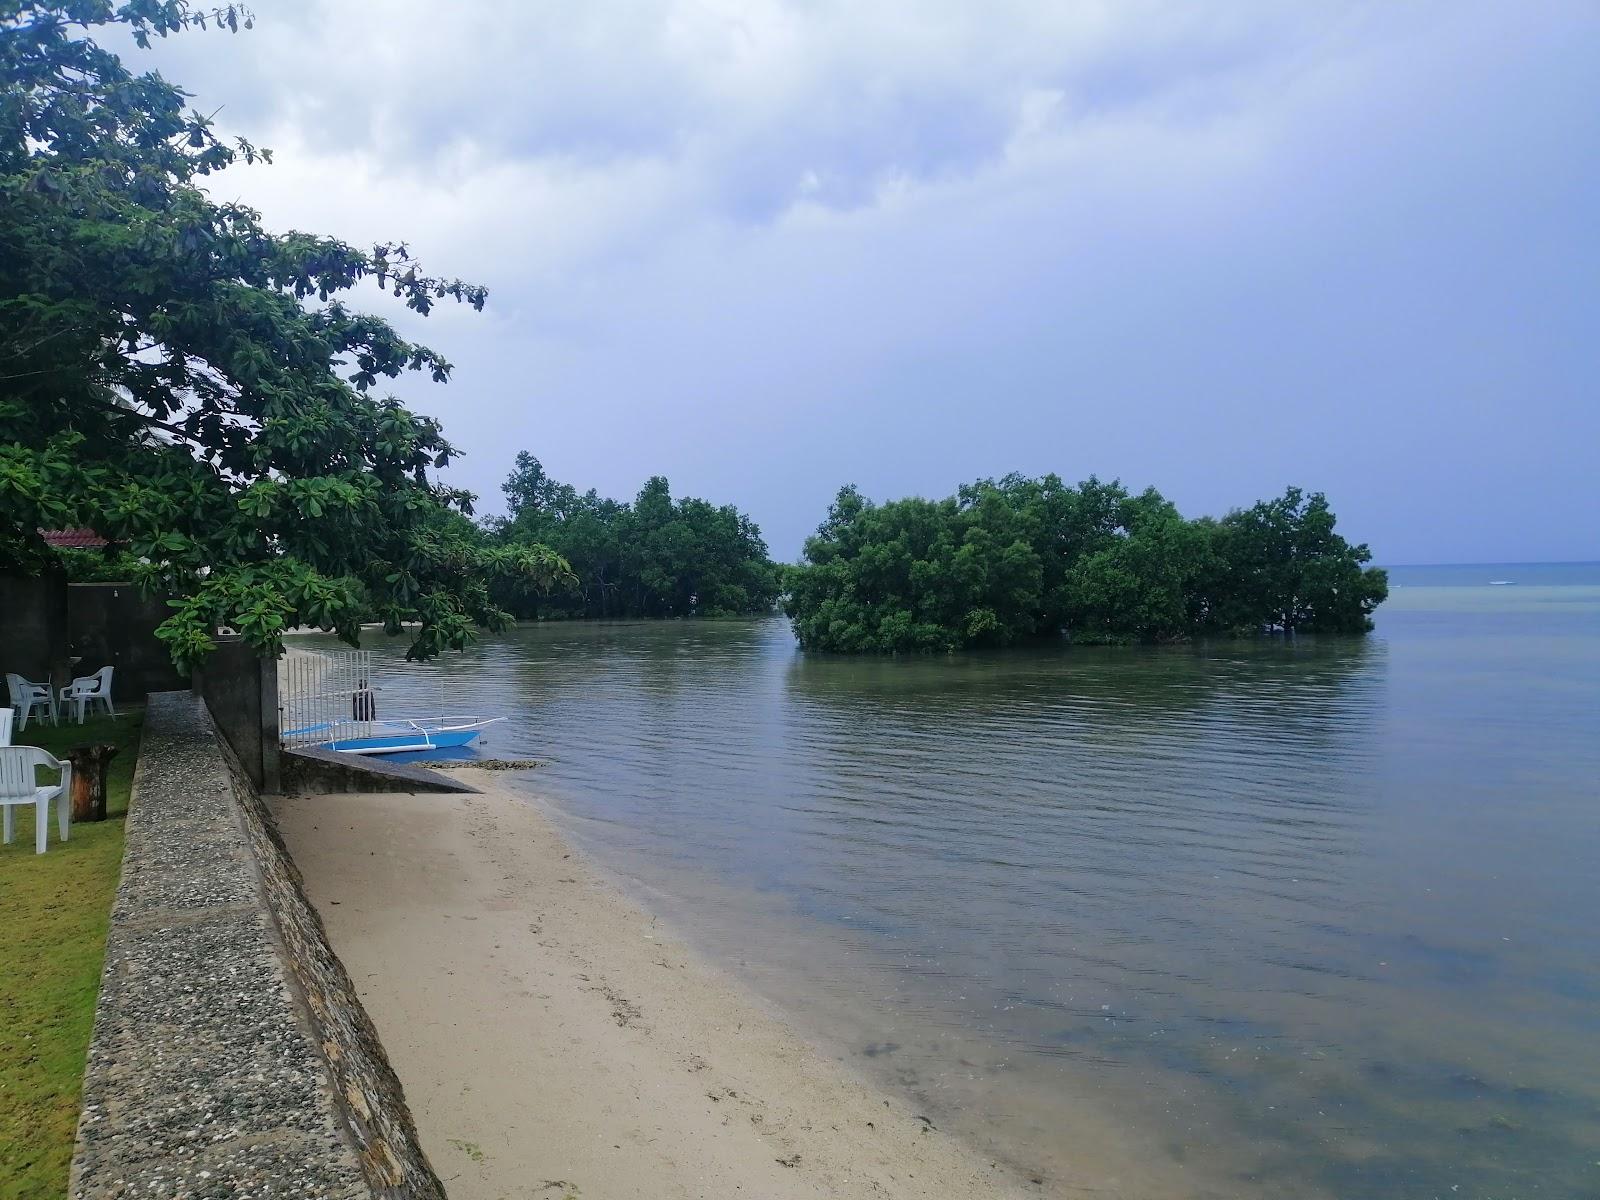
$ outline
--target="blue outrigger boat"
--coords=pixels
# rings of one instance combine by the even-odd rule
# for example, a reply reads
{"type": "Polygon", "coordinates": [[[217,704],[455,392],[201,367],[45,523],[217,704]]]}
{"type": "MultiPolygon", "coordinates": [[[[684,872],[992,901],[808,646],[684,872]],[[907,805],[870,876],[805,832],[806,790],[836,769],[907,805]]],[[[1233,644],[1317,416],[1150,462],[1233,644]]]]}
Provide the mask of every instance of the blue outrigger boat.
{"type": "Polygon", "coordinates": [[[507,718],[480,719],[473,717],[436,717],[415,719],[341,721],[312,725],[284,731],[285,740],[293,744],[350,753],[368,755],[425,751],[466,746],[476,739],[483,728],[507,718]]]}
{"type": "Polygon", "coordinates": [[[481,720],[470,717],[440,717],[411,720],[377,720],[365,722],[340,723],[341,727],[333,730],[329,740],[321,744],[323,748],[354,754],[381,754],[423,751],[466,746],[476,739],[483,728],[506,718],[481,720]]]}
{"type": "Polygon", "coordinates": [[[474,741],[485,727],[506,719],[469,716],[379,718],[370,651],[360,650],[337,652],[291,650],[279,664],[279,719],[283,744],[365,755],[393,754],[465,747],[474,741]]]}

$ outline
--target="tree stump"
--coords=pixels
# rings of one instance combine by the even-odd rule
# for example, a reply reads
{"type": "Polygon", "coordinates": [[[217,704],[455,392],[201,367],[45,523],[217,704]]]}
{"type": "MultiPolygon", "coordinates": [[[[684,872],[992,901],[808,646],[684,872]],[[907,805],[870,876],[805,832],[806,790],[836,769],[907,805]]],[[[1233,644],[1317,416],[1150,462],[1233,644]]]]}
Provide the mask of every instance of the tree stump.
{"type": "Polygon", "coordinates": [[[117,747],[110,744],[96,744],[76,747],[68,751],[65,757],[72,764],[71,813],[73,822],[104,821],[107,815],[106,780],[109,762],[118,752],[117,747]]]}

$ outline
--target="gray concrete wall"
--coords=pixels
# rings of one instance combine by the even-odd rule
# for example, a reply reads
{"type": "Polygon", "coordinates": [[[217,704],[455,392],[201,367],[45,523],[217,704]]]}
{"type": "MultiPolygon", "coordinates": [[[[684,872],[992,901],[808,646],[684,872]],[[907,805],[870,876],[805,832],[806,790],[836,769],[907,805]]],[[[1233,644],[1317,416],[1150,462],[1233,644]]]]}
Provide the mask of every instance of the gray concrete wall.
{"type": "Polygon", "coordinates": [[[281,789],[284,795],[329,795],[347,793],[403,792],[408,793],[477,793],[477,788],[416,765],[392,762],[312,747],[299,747],[281,752],[281,789]]]}
{"type": "Polygon", "coordinates": [[[79,1200],[143,1197],[315,1197],[327,1200],[443,1200],[444,1191],[423,1153],[396,1077],[263,806],[199,699],[187,692],[151,695],[127,827],[122,877],[111,921],[69,1190],[79,1200]]]}
{"type": "Polygon", "coordinates": [[[72,654],[81,656],[73,671],[82,676],[109,664],[114,667],[113,698],[117,701],[141,701],[148,692],[181,689],[190,683],[172,664],[167,646],[155,637],[155,628],[173,613],[162,596],[146,597],[131,583],[74,583],[67,586],[67,634],[72,654]]]}
{"type": "Polygon", "coordinates": [[[204,698],[212,717],[255,788],[268,794],[281,791],[279,723],[276,662],[261,659],[240,638],[220,637],[215,649],[193,673],[192,689],[204,698]]]}
{"type": "Polygon", "coordinates": [[[14,672],[38,683],[50,678],[57,687],[109,664],[114,667],[113,696],[117,702],[140,701],[148,691],[180,689],[189,683],[173,668],[166,648],[154,635],[154,628],[170,614],[163,598],[145,598],[130,583],[68,584],[63,573],[55,572],[35,577],[0,576],[0,671],[14,672]]]}
{"type": "Polygon", "coordinates": [[[54,572],[41,576],[0,575],[0,673],[16,673],[34,682],[52,681],[55,686],[62,686],[69,682],[67,585],[64,573],[54,572]]]}

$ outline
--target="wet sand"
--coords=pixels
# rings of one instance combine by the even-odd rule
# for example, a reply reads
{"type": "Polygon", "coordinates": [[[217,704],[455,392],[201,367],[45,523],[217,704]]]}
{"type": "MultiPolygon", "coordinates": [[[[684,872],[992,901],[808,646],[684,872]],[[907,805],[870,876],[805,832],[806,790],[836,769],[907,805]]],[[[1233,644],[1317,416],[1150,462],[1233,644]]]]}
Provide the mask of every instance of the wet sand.
{"type": "Polygon", "coordinates": [[[460,772],[485,792],[476,796],[357,795],[280,799],[273,810],[336,950],[346,965],[400,1075],[428,1154],[454,1200],[757,1197],[917,1198],[1038,1196],[1041,1189],[946,1134],[900,1099],[873,1087],[813,1046],[746,988],[690,952],[574,855],[534,806],[509,794],[486,772],[460,772]]]}

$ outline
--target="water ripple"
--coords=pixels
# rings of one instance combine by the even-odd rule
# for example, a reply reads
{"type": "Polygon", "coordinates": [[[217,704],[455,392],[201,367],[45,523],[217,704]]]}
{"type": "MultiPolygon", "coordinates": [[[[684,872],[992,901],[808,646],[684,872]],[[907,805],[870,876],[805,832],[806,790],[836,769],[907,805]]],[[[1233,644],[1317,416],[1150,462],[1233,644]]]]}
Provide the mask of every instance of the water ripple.
{"type": "MultiPolygon", "coordinates": [[[[1355,642],[1013,653],[891,661],[799,656],[782,622],[527,627],[437,663],[390,672],[382,699],[389,712],[480,706],[509,716],[488,751],[550,760],[534,780],[582,843],[680,912],[713,950],[744,966],[789,1003],[832,1014],[899,1082],[982,1109],[1002,1132],[1052,1128],[1049,1105],[1085,1093],[1148,1133],[1148,1150],[1219,1172],[1226,1194],[1434,1195],[1511,1194],[1537,1175],[1561,1195],[1594,1183],[1585,1130],[1600,1106],[1600,1047],[1595,1043],[1597,786],[1600,775],[1600,605],[1534,606],[1521,618],[1433,611],[1411,590],[1381,638],[1355,642]],[[1552,611],[1572,627],[1551,636],[1552,611]]],[[[1017,1151],[1040,1162],[1057,1152],[1036,1139],[1017,1151]]]]}

